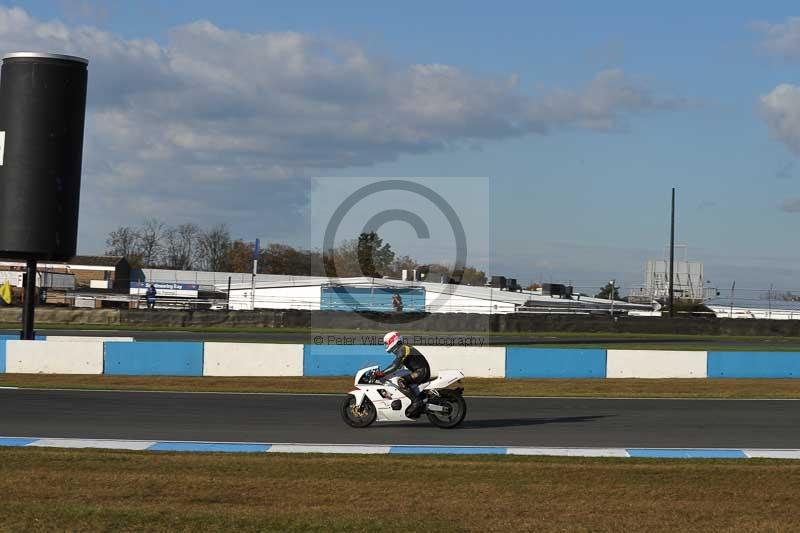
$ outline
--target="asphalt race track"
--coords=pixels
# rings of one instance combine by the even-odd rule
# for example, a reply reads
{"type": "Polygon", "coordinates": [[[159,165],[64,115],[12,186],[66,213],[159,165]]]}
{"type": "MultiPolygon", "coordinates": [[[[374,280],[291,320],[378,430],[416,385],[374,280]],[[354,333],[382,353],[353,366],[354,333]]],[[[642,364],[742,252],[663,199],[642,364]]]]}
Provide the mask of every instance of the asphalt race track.
{"type": "Polygon", "coordinates": [[[800,400],[704,400],[500,398],[467,398],[469,410],[463,426],[450,431],[435,428],[426,421],[403,424],[376,424],[366,429],[351,429],[341,421],[338,409],[343,396],[305,395],[164,393],[0,389],[0,432],[1,436],[100,439],[170,440],[285,443],[581,447],[800,448],[800,400]]]}

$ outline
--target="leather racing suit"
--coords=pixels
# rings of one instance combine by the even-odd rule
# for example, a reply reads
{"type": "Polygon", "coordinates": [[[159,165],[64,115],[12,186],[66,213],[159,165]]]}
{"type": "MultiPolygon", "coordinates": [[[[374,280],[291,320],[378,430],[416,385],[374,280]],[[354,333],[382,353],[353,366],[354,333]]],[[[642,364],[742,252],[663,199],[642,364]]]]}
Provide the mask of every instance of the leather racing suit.
{"type": "Polygon", "coordinates": [[[394,361],[382,372],[387,375],[396,372],[403,367],[407,368],[411,373],[398,379],[398,389],[412,401],[412,407],[415,408],[419,407],[419,395],[414,392],[413,385],[418,385],[424,383],[429,380],[431,375],[429,363],[421,352],[412,346],[405,344],[399,344],[391,351],[395,356],[394,361]]]}

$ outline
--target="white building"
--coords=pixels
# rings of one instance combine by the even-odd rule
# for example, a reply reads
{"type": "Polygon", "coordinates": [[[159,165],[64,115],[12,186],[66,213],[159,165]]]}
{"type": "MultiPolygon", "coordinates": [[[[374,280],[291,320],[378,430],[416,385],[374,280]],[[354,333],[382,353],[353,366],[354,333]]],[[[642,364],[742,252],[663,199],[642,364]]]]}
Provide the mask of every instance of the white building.
{"type": "MultiPolygon", "coordinates": [[[[560,313],[583,311],[608,311],[612,306],[611,301],[582,296],[571,299],[553,298],[542,294],[541,290],[520,292],[501,290],[497,288],[361,277],[332,279],[324,277],[305,277],[275,276],[282,279],[256,281],[254,293],[252,282],[231,284],[229,305],[231,309],[247,310],[254,309],[353,310],[393,311],[391,296],[398,293],[402,296],[404,305],[403,310],[436,313],[459,313],[504,314],[517,312],[560,313]]],[[[617,301],[613,305],[617,311],[637,310],[648,311],[653,308],[648,305],[638,305],[617,301]]],[[[218,291],[227,292],[227,282],[216,286],[218,291]]]]}
{"type": "MultiPolygon", "coordinates": [[[[517,292],[482,286],[474,286],[379,278],[354,277],[350,278],[330,278],[323,276],[301,276],[236,273],[144,269],[134,272],[139,283],[196,284],[199,290],[227,295],[230,286],[229,301],[214,301],[215,305],[236,310],[267,309],[321,310],[356,310],[393,311],[392,295],[401,294],[404,312],[414,311],[434,313],[465,313],[502,314],[518,312],[541,313],[608,312],[612,306],[611,301],[579,295],[568,298],[560,298],[542,294],[542,290],[517,292]]],[[[645,314],[653,309],[650,304],[640,305],[617,301],[612,304],[616,312],[634,310],[645,314]]]]}

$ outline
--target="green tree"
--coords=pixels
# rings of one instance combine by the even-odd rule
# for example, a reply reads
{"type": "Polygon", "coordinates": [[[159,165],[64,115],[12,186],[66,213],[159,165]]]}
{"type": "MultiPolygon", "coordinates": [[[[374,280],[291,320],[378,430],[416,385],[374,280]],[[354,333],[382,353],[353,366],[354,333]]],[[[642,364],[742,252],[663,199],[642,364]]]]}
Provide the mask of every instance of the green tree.
{"type": "Polygon", "coordinates": [[[382,277],[383,273],[388,272],[390,266],[395,258],[395,254],[388,243],[384,244],[382,239],[374,232],[360,233],[357,243],[357,257],[361,275],[368,277],[382,277]]]}
{"type": "Polygon", "coordinates": [[[484,271],[468,266],[460,270],[455,270],[452,266],[445,264],[428,264],[430,272],[428,276],[429,281],[438,283],[444,275],[444,281],[447,282],[452,279],[456,283],[463,285],[481,286],[486,284],[487,277],[484,271]]]}
{"type": "Polygon", "coordinates": [[[611,295],[613,289],[613,300],[620,300],[619,287],[615,284],[608,282],[605,286],[601,288],[599,293],[594,296],[597,298],[608,299],[612,299],[611,295]]]}

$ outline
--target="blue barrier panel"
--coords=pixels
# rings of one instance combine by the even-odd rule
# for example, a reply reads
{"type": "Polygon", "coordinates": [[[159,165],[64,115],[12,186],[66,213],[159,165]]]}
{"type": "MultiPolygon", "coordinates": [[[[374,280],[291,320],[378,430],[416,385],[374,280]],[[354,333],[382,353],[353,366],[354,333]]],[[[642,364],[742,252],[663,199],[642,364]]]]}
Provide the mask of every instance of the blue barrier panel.
{"type": "Polygon", "coordinates": [[[20,336],[2,335],[0,337],[0,373],[6,373],[6,340],[18,340],[20,336]]]}
{"type": "Polygon", "coordinates": [[[349,345],[345,346],[331,345],[304,345],[303,376],[342,376],[355,375],[356,371],[362,368],[373,365],[387,366],[393,359],[392,355],[386,353],[382,345],[349,345]]]}
{"type": "Polygon", "coordinates": [[[800,378],[800,353],[796,352],[708,352],[708,378],[800,378]]]}
{"type": "Polygon", "coordinates": [[[163,375],[186,376],[202,376],[203,370],[203,343],[199,342],[104,342],[104,374],[113,375],[163,375]]]}
{"type": "Polygon", "coordinates": [[[506,352],[506,378],[606,378],[606,351],[602,349],[555,349],[521,348],[507,347],[506,352]]]}

